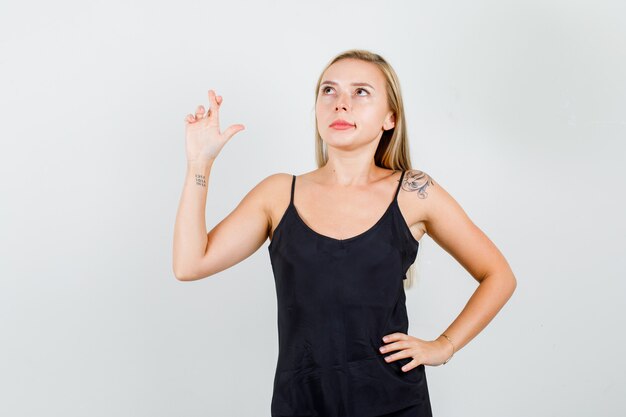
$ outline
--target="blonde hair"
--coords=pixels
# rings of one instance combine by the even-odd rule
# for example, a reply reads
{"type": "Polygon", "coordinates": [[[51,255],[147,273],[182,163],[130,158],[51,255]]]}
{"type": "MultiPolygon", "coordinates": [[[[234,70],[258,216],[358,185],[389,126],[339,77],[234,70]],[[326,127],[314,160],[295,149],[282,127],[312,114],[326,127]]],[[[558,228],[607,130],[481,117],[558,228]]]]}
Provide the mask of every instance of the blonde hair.
{"type": "MultiPolygon", "coordinates": [[[[385,78],[388,107],[393,112],[395,119],[395,124],[394,128],[384,131],[382,135],[374,156],[376,166],[394,170],[411,170],[411,165],[408,140],[405,120],[405,116],[399,80],[391,65],[380,55],[366,50],[358,49],[352,49],[340,53],[330,60],[321,72],[315,88],[315,103],[317,101],[324,72],[334,63],[343,59],[356,59],[374,64],[378,67],[385,78]]],[[[328,155],[326,147],[319,133],[316,122],[315,127],[315,146],[316,162],[318,169],[328,162],[328,155]]],[[[405,288],[411,288],[413,281],[415,263],[408,268],[408,277],[404,282],[405,288]]]]}

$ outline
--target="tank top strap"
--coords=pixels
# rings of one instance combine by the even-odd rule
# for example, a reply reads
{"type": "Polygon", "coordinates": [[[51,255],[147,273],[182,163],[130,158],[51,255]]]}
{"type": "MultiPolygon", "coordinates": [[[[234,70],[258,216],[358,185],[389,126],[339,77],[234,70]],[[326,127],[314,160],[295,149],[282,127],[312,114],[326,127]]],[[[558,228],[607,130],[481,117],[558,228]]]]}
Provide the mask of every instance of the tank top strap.
{"type": "Polygon", "coordinates": [[[394,198],[395,199],[397,199],[398,194],[401,187],[405,172],[407,171],[405,170],[403,170],[399,180],[399,184],[398,184],[394,198]]]}
{"type": "Polygon", "coordinates": [[[291,193],[290,198],[290,205],[293,204],[294,196],[294,191],[295,185],[296,175],[292,175],[291,193]]]}

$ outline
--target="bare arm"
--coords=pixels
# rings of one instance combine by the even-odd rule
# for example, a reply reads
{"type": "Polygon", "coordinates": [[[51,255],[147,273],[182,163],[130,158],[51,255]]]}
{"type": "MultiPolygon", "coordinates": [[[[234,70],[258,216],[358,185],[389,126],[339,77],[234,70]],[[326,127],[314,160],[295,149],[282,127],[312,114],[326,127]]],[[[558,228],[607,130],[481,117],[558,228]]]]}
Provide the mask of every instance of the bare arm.
{"type": "Polygon", "coordinates": [[[384,336],[380,352],[385,353],[393,352],[384,359],[390,362],[405,358],[413,358],[401,368],[405,373],[421,364],[437,366],[447,362],[453,354],[464,346],[483,330],[508,300],[516,287],[516,280],[505,258],[491,241],[470,219],[458,203],[438,184],[427,174],[420,170],[412,169],[403,178],[403,190],[413,194],[414,198],[408,200],[409,211],[413,211],[411,217],[419,220],[412,226],[417,226],[457,260],[480,284],[462,311],[448,328],[435,340],[429,341],[401,332],[395,332],[384,336]]]}
{"type": "Polygon", "coordinates": [[[272,181],[263,181],[247,194],[236,208],[207,234],[205,215],[208,187],[212,165],[223,147],[233,135],[245,128],[240,124],[230,126],[224,132],[220,132],[219,121],[219,111],[223,100],[221,96],[217,96],[213,90],[208,90],[209,106],[207,113],[202,105],[197,106],[195,115],[188,114],[186,118],[185,135],[187,162],[187,169],[184,186],[176,217],[173,248],[173,271],[177,279],[184,281],[195,280],[209,276],[227,268],[241,261],[257,250],[267,237],[269,226],[268,210],[262,196],[268,192],[266,185],[272,181]]]}
{"type": "Polygon", "coordinates": [[[204,163],[188,163],[184,186],[178,208],[174,230],[173,263],[174,274],[178,280],[187,280],[193,277],[192,269],[206,253],[207,243],[207,233],[205,215],[209,178],[213,162],[208,161],[204,163]]]}
{"type": "Polygon", "coordinates": [[[242,261],[256,251],[267,240],[270,221],[263,195],[271,192],[269,188],[272,176],[255,186],[242,200],[234,210],[207,234],[205,211],[212,162],[199,164],[189,163],[184,187],[177,214],[174,235],[174,273],[177,279],[184,281],[195,280],[210,276],[242,261]]]}
{"type": "MultiPolygon", "coordinates": [[[[449,253],[478,281],[479,285],[459,315],[444,332],[452,341],[455,352],[462,348],[487,326],[512,295],[517,285],[513,272],[502,254],[489,238],[473,223],[458,203],[438,184],[425,174],[431,184],[428,189],[427,208],[426,231],[436,243],[449,253]]],[[[437,341],[450,350],[450,342],[440,335],[437,341]]]]}

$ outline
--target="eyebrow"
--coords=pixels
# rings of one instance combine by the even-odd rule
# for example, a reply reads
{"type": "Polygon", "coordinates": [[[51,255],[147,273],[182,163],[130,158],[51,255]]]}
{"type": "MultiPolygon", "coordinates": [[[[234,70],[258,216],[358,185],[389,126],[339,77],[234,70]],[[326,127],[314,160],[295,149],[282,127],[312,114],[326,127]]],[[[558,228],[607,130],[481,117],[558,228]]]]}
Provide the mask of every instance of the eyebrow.
{"type": "MultiPolygon", "coordinates": [[[[357,83],[352,83],[349,85],[356,86],[366,86],[372,88],[374,91],[375,89],[375,88],[369,84],[364,82],[355,82],[357,83]]],[[[334,81],[323,81],[320,85],[320,86],[326,84],[334,85],[338,85],[338,83],[334,81]]]]}

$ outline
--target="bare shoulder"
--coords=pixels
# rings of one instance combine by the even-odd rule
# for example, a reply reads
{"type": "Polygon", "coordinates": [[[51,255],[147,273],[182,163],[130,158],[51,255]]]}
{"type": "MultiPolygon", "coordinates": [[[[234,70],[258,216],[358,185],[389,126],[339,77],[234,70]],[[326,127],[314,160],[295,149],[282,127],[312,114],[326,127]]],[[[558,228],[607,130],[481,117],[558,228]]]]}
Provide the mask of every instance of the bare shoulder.
{"type": "MultiPolygon", "coordinates": [[[[403,189],[415,193],[414,201],[420,201],[419,208],[414,211],[419,212],[424,230],[438,245],[450,254],[479,282],[494,270],[510,270],[506,260],[495,245],[471,219],[459,203],[440,183],[435,181],[429,174],[418,170],[410,170],[403,184],[403,189]]],[[[419,206],[416,204],[412,204],[414,208],[419,206]]]]}
{"type": "Polygon", "coordinates": [[[293,174],[280,172],[272,174],[266,177],[255,186],[255,190],[263,199],[269,223],[269,236],[271,240],[273,235],[273,231],[280,220],[290,201],[290,193],[293,174]]]}
{"type": "Polygon", "coordinates": [[[402,189],[414,195],[414,198],[424,200],[428,198],[430,192],[433,191],[436,186],[434,179],[427,173],[421,170],[415,169],[409,169],[405,174],[402,185],[402,189]]]}
{"type": "Polygon", "coordinates": [[[287,196],[287,201],[289,201],[289,192],[292,179],[292,174],[284,173],[281,172],[268,175],[257,183],[250,192],[255,194],[262,198],[266,208],[270,208],[283,199],[286,188],[287,196]]]}
{"type": "Polygon", "coordinates": [[[255,188],[259,188],[267,195],[272,195],[274,191],[278,191],[284,183],[288,182],[290,185],[292,177],[292,174],[286,173],[277,173],[271,174],[267,176],[260,181],[255,188]]]}
{"type": "Polygon", "coordinates": [[[438,181],[437,181],[428,173],[422,170],[416,169],[412,169],[407,171],[402,183],[402,189],[410,196],[409,201],[410,210],[420,212],[420,219],[423,223],[425,233],[429,221],[437,217],[436,215],[443,213],[447,210],[459,210],[460,206],[438,181]]]}
{"type": "Polygon", "coordinates": [[[398,202],[399,206],[411,233],[415,239],[419,241],[426,232],[426,227],[425,223],[427,215],[429,202],[433,199],[433,189],[436,185],[434,181],[427,172],[417,169],[409,169],[405,173],[400,186],[400,191],[398,197],[398,202]]]}
{"type": "Polygon", "coordinates": [[[447,191],[442,184],[434,179],[430,174],[420,170],[412,170],[407,173],[407,178],[403,187],[408,190],[416,194],[416,198],[422,200],[424,209],[425,220],[427,226],[429,221],[434,221],[438,216],[441,220],[441,215],[447,213],[456,212],[457,215],[463,211],[461,207],[458,203],[447,191]]]}
{"type": "Polygon", "coordinates": [[[293,175],[288,173],[273,173],[266,177],[256,185],[270,203],[281,198],[285,193],[285,186],[287,189],[287,201],[289,198],[289,192],[291,185],[293,175]]]}
{"type": "Polygon", "coordinates": [[[418,240],[426,233],[443,247],[448,248],[452,245],[451,240],[460,237],[459,232],[463,230],[469,230],[474,226],[461,206],[433,176],[421,169],[411,169],[406,172],[401,185],[403,192],[400,198],[403,206],[407,223],[414,237],[418,240]]]}

